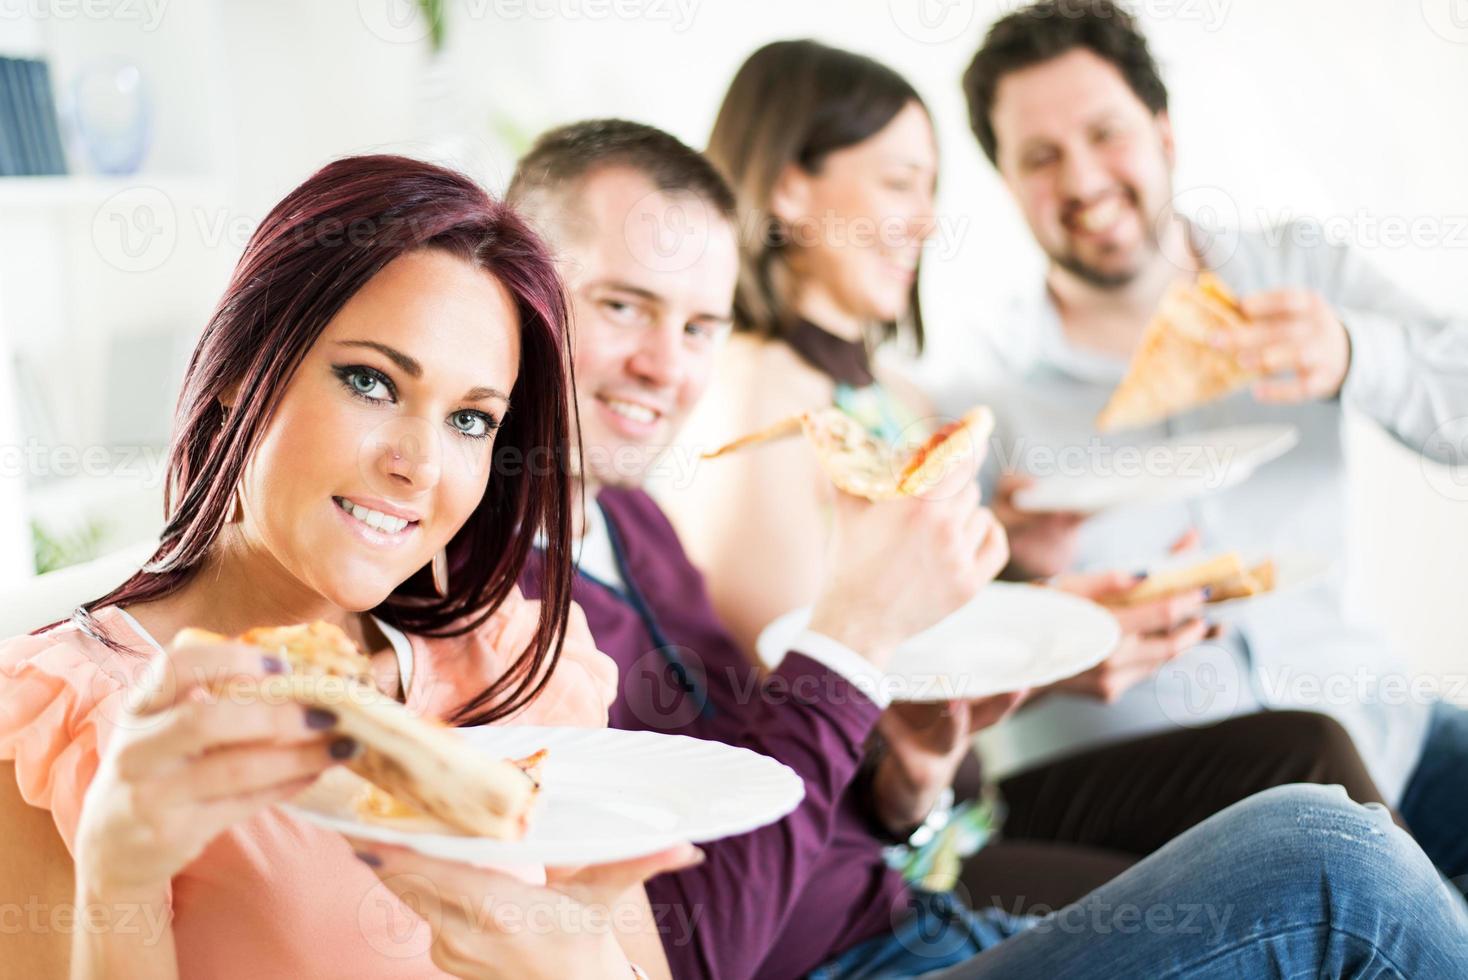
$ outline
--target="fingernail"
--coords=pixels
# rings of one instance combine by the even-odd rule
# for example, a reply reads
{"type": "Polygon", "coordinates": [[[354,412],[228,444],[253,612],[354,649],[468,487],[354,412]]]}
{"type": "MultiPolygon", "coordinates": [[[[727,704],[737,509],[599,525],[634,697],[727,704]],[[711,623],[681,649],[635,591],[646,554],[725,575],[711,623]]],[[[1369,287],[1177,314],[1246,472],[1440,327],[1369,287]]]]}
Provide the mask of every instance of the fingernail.
{"type": "Polygon", "coordinates": [[[376,868],[381,866],[382,862],[381,858],[371,852],[355,851],[354,856],[368,866],[376,868]]]}
{"type": "Polygon", "coordinates": [[[1131,573],[1135,579],[1142,580],[1148,578],[1149,572],[1144,569],[1131,573]]]}
{"type": "Polygon", "coordinates": [[[329,747],[329,754],[338,761],[345,761],[356,757],[361,751],[361,744],[351,737],[342,737],[332,741],[329,747]]]}
{"type": "Polygon", "coordinates": [[[1204,586],[1202,590],[1203,599],[1206,601],[1213,595],[1213,587],[1211,586],[1204,586]]]}
{"type": "Polygon", "coordinates": [[[305,709],[305,720],[308,728],[319,731],[333,728],[337,723],[338,719],[336,714],[326,709],[308,705],[305,709]]]}
{"type": "Polygon", "coordinates": [[[283,674],[287,672],[287,664],[281,659],[274,656],[267,655],[262,658],[262,666],[265,673],[270,674],[283,674]]]}

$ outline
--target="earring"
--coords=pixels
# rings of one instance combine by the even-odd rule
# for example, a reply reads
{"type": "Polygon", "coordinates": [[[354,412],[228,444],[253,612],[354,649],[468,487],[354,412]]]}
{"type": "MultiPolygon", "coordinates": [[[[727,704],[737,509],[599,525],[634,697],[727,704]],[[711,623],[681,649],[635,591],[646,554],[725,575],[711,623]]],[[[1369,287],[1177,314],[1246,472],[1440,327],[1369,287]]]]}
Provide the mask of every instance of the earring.
{"type": "Polygon", "coordinates": [[[225,523],[239,523],[244,517],[242,501],[237,486],[231,493],[227,504],[226,519],[225,523]]]}
{"type": "Polygon", "coordinates": [[[439,550],[434,556],[431,563],[431,572],[433,585],[436,593],[439,597],[447,597],[449,590],[449,572],[446,548],[439,550]]]}

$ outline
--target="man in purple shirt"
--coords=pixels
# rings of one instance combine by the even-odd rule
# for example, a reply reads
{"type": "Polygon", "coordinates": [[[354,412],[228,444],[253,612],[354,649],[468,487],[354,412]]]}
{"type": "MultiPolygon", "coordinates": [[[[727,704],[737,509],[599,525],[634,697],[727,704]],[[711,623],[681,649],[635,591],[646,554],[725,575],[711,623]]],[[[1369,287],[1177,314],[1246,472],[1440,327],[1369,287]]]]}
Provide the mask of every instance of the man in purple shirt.
{"type": "MultiPolygon", "coordinates": [[[[706,862],[646,884],[675,977],[909,976],[967,961],[978,963],[1007,948],[1006,970],[1037,963],[1083,964],[1094,935],[1037,927],[1006,943],[1033,923],[998,912],[973,913],[951,898],[911,892],[882,861],[881,811],[930,794],[932,786],[881,786],[870,794],[851,791],[882,710],[881,668],[894,645],[962,604],[996,573],[1008,557],[1006,543],[961,472],[934,498],[871,505],[841,494],[833,521],[834,572],[804,633],[777,670],[762,678],[724,631],[669,522],[638,486],[671,446],[678,427],[701,395],[730,317],[737,264],[732,195],[707,162],[667,134],[638,124],[609,120],[566,126],[546,134],[520,163],[508,198],[536,221],[559,255],[574,313],[577,402],[582,437],[579,578],[575,593],[600,647],[622,668],[621,695],[611,713],[613,727],[682,733],[749,747],[789,764],[804,780],[807,796],[795,812],[771,826],[706,845],[706,862]]],[[[1169,846],[1185,860],[1211,857],[1210,869],[1186,875],[1204,898],[1224,893],[1218,876],[1259,863],[1246,855],[1206,850],[1206,842],[1242,823],[1272,842],[1279,854],[1264,870],[1299,869],[1311,936],[1339,926],[1370,950],[1428,968],[1468,946],[1428,862],[1387,822],[1339,797],[1264,795],[1206,823],[1169,846]],[[1386,891],[1427,908],[1428,941],[1398,937],[1342,917],[1376,915],[1362,903],[1328,907],[1311,919],[1310,888],[1335,898],[1385,868],[1398,875],[1386,891]],[[1324,867],[1341,820],[1381,842],[1351,848],[1362,868],[1344,872],[1324,867]],[[1327,822],[1313,834],[1304,809],[1327,822]]],[[[1018,701],[1014,694],[960,707],[962,723],[946,725],[925,771],[929,781],[946,786],[967,748],[967,734],[996,720],[1018,701]]],[[[1174,937],[1176,947],[1131,944],[1127,961],[1146,969],[1209,950],[1209,943],[1174,937]]],[[[1237,884],[1238,901],[1254,917],[1274,914],[1281,889],[1258,876],[1237,884]]],[[[1143,862],[1153,873],[1117,879],[1120,896],[1139,905],[1176,858],[1143,862]]],[[[1318,949],[1259,951],[1319,971],[1318,949]]],[[[1213,944],[1236,944],[1240,937],[1219,924],[1213,944]]]]}
{"type": "MultiPolygon", "coordinates": [[[[836,951],[886,931],[907,897],[900,878],[885,868],[868,817],[847,793],[883,707],[880,665],[895,644],[964,602],[1004,566],[1008,549],[993,520],[957,473],[959,490],[940,499],[873,506],[848,497],[836,517],[840,575],[817,602],[811,626],[778,669],[763,679],[718,623],[701,581],[659,508],[635,486],[669,443],[706,385],[718,344],[729,327],[737,263],[732,196],[709,163],[665,133],[609,120],[553,130],[521,162],[508,197],[547,230],[560,256],[574,311],[583,457],[579,477],[586,497],[575,599],[585,611],[598,645],[620,664],[622,696],[610,712],[612,727],[683,733],[752,748],[790,765],[805,780],[806,798],[794,814],[770,828],[716,843],[698,873],[663,877],[648,885],[676,976],[751,977],[769,952],[769,976],[805,973],[836,951]],[[799,929],[784,929],[796,905],[830,908],[834,914],[803,918],[799,929]]],[[[989,703],[995,715],[1017,699],[1000,696],[989,703]]]]}

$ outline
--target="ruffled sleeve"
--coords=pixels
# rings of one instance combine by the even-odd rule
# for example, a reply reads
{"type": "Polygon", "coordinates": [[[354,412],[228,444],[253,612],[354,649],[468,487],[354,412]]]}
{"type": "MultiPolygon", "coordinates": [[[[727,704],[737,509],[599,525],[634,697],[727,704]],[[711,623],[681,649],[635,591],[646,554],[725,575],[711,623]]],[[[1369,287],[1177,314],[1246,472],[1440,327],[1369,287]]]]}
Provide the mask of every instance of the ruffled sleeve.
{"type": "Polygon", "coordinates": [[[13,761],[19,791],[28,804],[49,810],[68,849],[72,851],[83,799],[98,766],[100,756],[124,709],[125,689],[149,662],[145,654],[114,653],[74,630],[64,629],[40,636],[22,636],[0,643],[0,761],[13,761]],[[93,656],[92,646],[108,653],[100,661],[93,656]]]}
{"type": "MultiPolygon", "coordinates": [[[[527,600],[517,587],[495,613],[478,629],[462,637],[439,639],[413,637],[415,650],[428,652],[426,677],[416,667],[408,704],[423,713],[443,716],[485,688],[513,665],[535,637],[541,606],[540,600],[527,600]]],[[[582,609],[573,603],[561,654],[547,683],[535,700],[507,719],[506,723],[553,726],[606,727],[610,707],[616,695],[618,671],[614,661],[597,649],[582,609]]]]}

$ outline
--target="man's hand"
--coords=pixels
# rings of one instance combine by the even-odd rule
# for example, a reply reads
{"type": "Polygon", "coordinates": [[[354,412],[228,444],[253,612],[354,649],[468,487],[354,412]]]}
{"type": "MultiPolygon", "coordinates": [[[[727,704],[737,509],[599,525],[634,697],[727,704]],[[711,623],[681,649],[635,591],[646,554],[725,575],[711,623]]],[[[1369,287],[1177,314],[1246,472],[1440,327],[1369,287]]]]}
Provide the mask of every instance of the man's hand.
{"type": "Polygon", "coordinates": [[[997,483],[993,508],[995,515],[1004,526],[1008,536],[1012,566],[1025,577],[1047,578],[1060,573],[1072,566],[1078,543],[1078,529],[1088,515],[1071,512],[1031,512],[1017,509],[1013,503],[1013,495],[1034,483],[1031,477],[1020,474],[1004,474],[997,483]]]}
{"type": "Polygon", "coordinates": [[[1250,324],[1236,329],[1215,331],[1208,338],[1213,347],[1235,353],[1244,368],[1270,375],[1254,385],[1254,394],[1259,401],[1287,403],[1330,398],[1337,395],[1345,381],[1351,358],[1350,338],[1338,317],[1320,294],[1304,289],[1283,289],[1252,294],[1241,302],[1250,324]]]}
{"type": "MultiPolygon", "coordinates": [[[[1050,689],[1085,695],[1112,704],[1130,688],[1152,676],[1165,664],[1218,632],[1201,615],[1206,593],[1200,589],[1164,597],[1145,603],[1110,610],[1120,624],[1123,635],[1116,649],[1108,658],[1089,670],[1051,685],[1050,689]]],[[[1064,576],[1052,582],[1053,587],[1100,602],[1134,587],[1140,580],[1135,575],[1117,572],[1064,576]]]]}
{"type": "Polygon", "coordinates": [[[973,735],[1010,715],[1028,696],[1027,689],[968,701],[955,700],[937,703],[895,703],[885,711],[877,727],[889,747],[874,776],[873,794],[878,820],[894,834],[901,834],[924,822],[942,790],[950,786],[961,763],[972,746],[973,735]]]}
{"type": "Polygon", "coordinates": [[[947,617],[971,599],[1007,565],[1009,554],[1004,528],[989,510],[979,506],[979,489],[976,481],[977,459],[951,471],[942,484],[923,495],[873,502],[844,493],[836,493],[827,579],[813,607],[810,628],[837,640],[882,667],[898,644],[947,617]]]}

